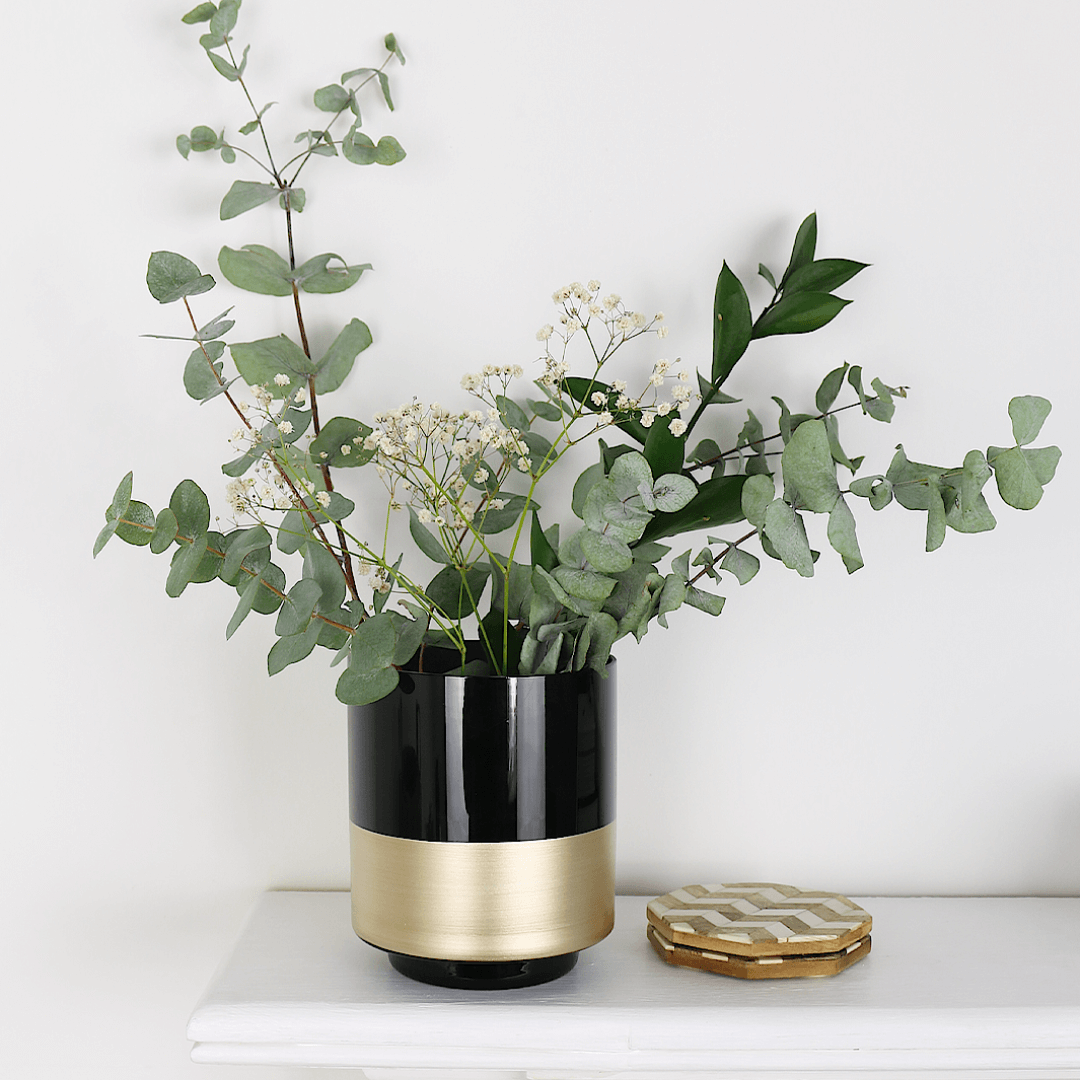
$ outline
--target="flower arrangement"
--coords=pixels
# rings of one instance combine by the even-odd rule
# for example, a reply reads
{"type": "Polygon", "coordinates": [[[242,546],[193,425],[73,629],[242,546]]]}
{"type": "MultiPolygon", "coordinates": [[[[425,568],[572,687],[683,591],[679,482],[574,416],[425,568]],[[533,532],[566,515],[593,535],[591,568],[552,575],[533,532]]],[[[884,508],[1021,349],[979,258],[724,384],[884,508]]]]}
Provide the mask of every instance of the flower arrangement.
{"type": "Polygon", "coordinates": [[[350,71],[314,92],[314,105],[330,120],[295,137],[296,151],[282,165],[272,152],[265,107],[258,109],[245,81],[248,47],[237,57],[233,44],[240,0],[198,4],[182,21],[210,25],[199,41],[215,70],[241,90],[252,115],[238,130],[255,151],[204,125],[176,139],[180,155],[215,152],[230,166],[242,155],[266,175],[232,183],[219,208],[223,220],[275,203],[283,216],[286,254],[255,243],[219,251],[219,272],[235,288],[284,298],[295,311],[296,334],[233,343],[231,309],[197,318],[191,301],[215,287],[215,279],[177,252],[152,253],[146,283],[160,304],[182,303],[194,347],[183,370],[184,389],[198,402],[221,398],[238,423],[231,439],[237,456],[222,466],[232,522],[226,532],[211,529],[209,498],[193,480],[183,480],[160,512],[132,498],[132,473],[119,483],[94,548],[95,557],[111,537],[172,556],[165,591],[177,597],[190,585],[218,580],[238,593],[226,638],[252,613],[275,616],[276,640],[267,657],[271,676],[321,648],[333,653],[339,700],[354,705],[377,700],[393,690],[404,665],[422,669],[427,648],[455,649],[461,674],[544,674],[604,666],[615,642],[632,633],[637,640],[683,605],[719,616],[725,599],[711,589],[729,575],[742,586],[759,571],[755,547],[804,577],[815,571],[804,515],[827,515],[827,539],[851,573],[863,566],[852,506],[865,500],[875,512],[892,503],[926,514],[926,549],[939,548],[948,530],[982,532],[996,525],[983,491],[992,475],[1003,502],[1020,509],[1033,509],[1055,472],[1060,450],[1033,446],[1051,406],[1039,396],[1011,400],[1012,445],[970,451],[955,468],[914,463],[899,449],[884,472],[857,476],[864,458],[848,456],[840,442],[839,415],[850,409],[887,424],[905,391],[846,364],[824,375],[810,411],[795,412],[777,395],[778,429],[770,435],[751,410],[736,424],[724,382],[755,339],[817,331],[850,303],[835,293],[867,266],[849,259],[818,258],[816,215],[803,221],[782,275],[758,264],[773,297],[755,317],[741,282],[725,263],[716,284],[711,361],[695,373],[659,358],[642,386],[616,376],[615,355],[632,343],[667,336],[663,313],[646,316],[594,281],[570,284],[553,293],[558,318],[539,329],[538,377],[525,383],[525,364],[489,365],[460,381],[471,402],[455,409],[415,399],[363,421],[319,412],[326,395],[340,389],[373,335],[354,317],[320,357],[311,350],[303,318],[308,297],[348,290],[371,268],[325,252],[299,262],[294,227],[308,200],[296,182],[316,156],[390,167],[406,157],[393,135],[374,140],[362,130],[361,91],[372,83],[393,111],[388,67],[406,62],[394,35],[386,35],[383,63],[350,71]],[[383,536],[374,540],[349,524],[356,506],[334,484],[339,469],[374,468],[388,494],[383,536]],[[572,486],[574,522],[563,527],[545,518],[543,484],[572,447],[589,439],[597,455],[572,486]],[[407,512],[411,539],[437,572],[419,572],[389,551],[389,520],[407,512]],[[681,554],[662,542],[685,534],[695,538],[681,554]]]}

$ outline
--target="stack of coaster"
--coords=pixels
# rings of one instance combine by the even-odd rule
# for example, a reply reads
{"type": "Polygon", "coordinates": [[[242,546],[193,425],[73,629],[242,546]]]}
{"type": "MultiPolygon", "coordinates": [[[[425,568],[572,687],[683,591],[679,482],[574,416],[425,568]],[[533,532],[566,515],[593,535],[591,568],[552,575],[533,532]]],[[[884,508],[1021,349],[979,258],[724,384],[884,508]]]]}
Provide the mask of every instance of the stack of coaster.
{"type": "Polygon", "coordinates": [[[649,902],[647,935],[657,953],[668,963],[749,979],[833,975],[843,970],[870,953],[872,917],[862,908],[839,894],[807,891],[776,883],[744,883],[724,885],[688,885],[649,902]]]}

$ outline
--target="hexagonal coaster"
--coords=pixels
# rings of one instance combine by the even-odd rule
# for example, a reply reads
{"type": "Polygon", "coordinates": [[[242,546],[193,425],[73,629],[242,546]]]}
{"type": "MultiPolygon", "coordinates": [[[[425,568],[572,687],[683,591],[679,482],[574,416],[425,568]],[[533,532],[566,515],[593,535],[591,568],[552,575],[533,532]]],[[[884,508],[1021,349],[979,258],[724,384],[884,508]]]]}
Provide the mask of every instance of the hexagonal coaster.
{"type": "Polygon", "coordinates": [[[872,917],[861,907],[839,894],[805,890],[774,883],[741,883],[725,885],[690,885],[652,900],[647,907],[648,922],[667,943],[739,957],[776,957],[839,954],[868,935],[872,927],[872,917]]]}
{"type": "Polygon", "coordinates": [[[819,977],[837,974],[869,954],[872,940],[868,936],[839,952],[809,956],[768,957],[748,958],[674,944],[661,936],[652,924],[647,927],[648,939],[660,957],[670,964],[703,970],[749,980],[801,977],[819,977]]]}

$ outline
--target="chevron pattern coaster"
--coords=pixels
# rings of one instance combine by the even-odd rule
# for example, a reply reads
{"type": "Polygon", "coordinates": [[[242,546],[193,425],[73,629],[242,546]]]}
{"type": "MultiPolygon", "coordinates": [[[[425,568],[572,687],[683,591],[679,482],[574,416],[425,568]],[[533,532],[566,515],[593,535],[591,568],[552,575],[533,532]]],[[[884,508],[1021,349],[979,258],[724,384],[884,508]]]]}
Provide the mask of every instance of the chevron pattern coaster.
{"type": "Polygon", "coordinates": [[[723,885],[688,885],[649,902],[647,912],[650,929],[667,943],[741,958],[811,957],[838,954],[854,956],[847,948],[865,939],[873,926],[870,914],[840,894],[805,890],[774,883],[742,883],[723,885]]]}

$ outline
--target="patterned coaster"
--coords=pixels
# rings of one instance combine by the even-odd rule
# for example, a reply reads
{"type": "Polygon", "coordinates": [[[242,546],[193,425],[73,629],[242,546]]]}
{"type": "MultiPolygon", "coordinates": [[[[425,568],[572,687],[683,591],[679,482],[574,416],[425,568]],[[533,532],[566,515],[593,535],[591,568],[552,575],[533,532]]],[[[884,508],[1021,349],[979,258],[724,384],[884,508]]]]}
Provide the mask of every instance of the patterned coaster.
{"type": "Polygon", "coordinates": [[[647,936],[658,955],[668,963],[751,980],[799,977],[817,977],[835,975],[870,953],[872,939],[868,936],[850,945],[844,951],[809,956],[766,957],[748,958],[674,944],[659,934],[654,926],[648,925],[647,936]]]}
{"type": "Polygon", "coordinates": [[[872,919],[865,910],[839,894],[803,890],[775,883],[744,883],[725,885],[690,885],[650,901],[647,910],[648,921],[665,943],[745,958],[803,957],[845,953],[848,947],[866,938],[872,928],[872,919]]]}

